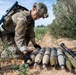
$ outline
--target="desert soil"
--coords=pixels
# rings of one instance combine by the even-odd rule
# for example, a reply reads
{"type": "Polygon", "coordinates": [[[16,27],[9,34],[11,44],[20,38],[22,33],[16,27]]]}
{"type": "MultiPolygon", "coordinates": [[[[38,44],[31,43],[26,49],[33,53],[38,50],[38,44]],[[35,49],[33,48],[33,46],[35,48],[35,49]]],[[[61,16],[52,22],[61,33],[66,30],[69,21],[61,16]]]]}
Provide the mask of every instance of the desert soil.
{"type": "MultiPolygon", "coordinates": [[[[28,68],[29,74],[27,75],[75,75],[75,74],[70,72],[66,69],[62,69],[64,70],[60,69],[60,67],[58,68],[54,68],[49,65],[51,64],[48,64],[46,69],[44,69],[42,68],[42,64],[41,64],[39,65],[35,68],[34,68],[32,64],[32,66],[28,68]]],[[[54,47],[59,47],[60,42],[61,43],[65,43],[66,46],[74,51],[76,51],[76,40],[70,40],[66,38],[55,39],[47,34],[43,37],[43,40],[42,41],[38,41],[38,44],[40,44],[42,48],[43,47],[51,47],[49,48],[54,47]]],[[[14,64],[13,60],[12,59],[11,62],[1,62],[1,66],[0,75],[18,75],[19,72],[16,70],[11,70],[8,68],[12,65],[10,64],[14,64]]],[[[22,64],[23,60],[17,59],[16,58],[16,62],[19,64],[22,64]]],[[[32,47],[29,48],[34,49],[32,47]]],[[[31,45],[32,44],[28,45],[31,46],[31,45]]],[[[2,47],[1,48],[2,50],[2,47]]]]}

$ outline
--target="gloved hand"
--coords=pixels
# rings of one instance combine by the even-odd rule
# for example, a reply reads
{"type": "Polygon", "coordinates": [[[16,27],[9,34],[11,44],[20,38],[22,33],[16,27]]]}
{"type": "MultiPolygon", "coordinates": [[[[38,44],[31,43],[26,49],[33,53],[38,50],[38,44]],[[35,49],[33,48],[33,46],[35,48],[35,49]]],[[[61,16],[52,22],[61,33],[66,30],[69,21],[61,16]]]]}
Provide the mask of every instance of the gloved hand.
{"type": "Polygon", "coordinates": [[[41,49],[41,46],[37,44],[35,44],[34,47],[37,48],[41,49]]]}
{"type": "Polygon", "coordinates": [[[28,59],[32,61],[32,60],[29,53],[25,54],[24,55],[24,62],[26,63],[28,59]]]}

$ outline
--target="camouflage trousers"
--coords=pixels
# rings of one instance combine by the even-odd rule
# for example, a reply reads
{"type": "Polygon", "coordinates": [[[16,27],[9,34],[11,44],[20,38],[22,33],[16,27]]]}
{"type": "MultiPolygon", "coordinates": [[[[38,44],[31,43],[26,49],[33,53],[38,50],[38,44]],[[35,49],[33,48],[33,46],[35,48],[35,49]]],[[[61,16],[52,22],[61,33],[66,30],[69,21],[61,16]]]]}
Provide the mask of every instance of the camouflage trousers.
{"type": "MultiPolygon", "coordinates": [[[[0,33],[4,35],[0,35],[1,42],[3,46],[3,50],[1,54],[1,58],[20,58],[20,55],[24,54],[21,52],[20,51],[16,45],[15,41],[14,40],[14,34],[10,33],[5,34],[5,31],[4,31],[0,33]],[[20,53],[20,54],[19,55],[19,53],[20,53]]],[[[22,57],[21,56],[21,58],[22,58],[22,57]]]]}

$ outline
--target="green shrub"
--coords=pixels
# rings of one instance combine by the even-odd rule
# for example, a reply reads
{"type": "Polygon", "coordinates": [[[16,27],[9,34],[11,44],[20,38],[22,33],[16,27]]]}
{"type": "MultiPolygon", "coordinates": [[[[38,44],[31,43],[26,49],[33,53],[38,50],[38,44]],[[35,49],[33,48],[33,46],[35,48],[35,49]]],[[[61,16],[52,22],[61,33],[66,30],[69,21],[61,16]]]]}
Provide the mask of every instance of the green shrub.
{"type": "Polygon", "coordinates": [[[20,65],[19,70],[19,75],[28,75],[28,73],[27,66],[25,64],[21,64],[23,65],[20,65]]]}
{"type": "Polygon", "coordinates": [[[35,35],[38,40],[42,40],[43,37],[47,31],[47,28],[45,27],[36,27],[35,30],[35,35]]]}

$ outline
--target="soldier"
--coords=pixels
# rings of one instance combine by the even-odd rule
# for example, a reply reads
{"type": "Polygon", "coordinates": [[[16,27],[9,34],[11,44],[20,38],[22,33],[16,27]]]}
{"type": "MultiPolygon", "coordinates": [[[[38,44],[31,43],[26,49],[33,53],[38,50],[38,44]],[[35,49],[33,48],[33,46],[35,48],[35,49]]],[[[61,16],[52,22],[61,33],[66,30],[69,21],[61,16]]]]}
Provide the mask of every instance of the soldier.
{"type": "MultiPolygon", "coordinates": [[[[8,50],[12,52],[14,57],[17,56],[15,54],[18,49],[24,54],[25,58],[26,59],[30,58],[28,51],[29,49],[27,47],[30,40],[35,48],[40,48],[38,49],[42,48],[37,44],[35,40],[34,25],[34,20],[36,20],[42,18],[47,18],[48,16],[48,11],[46,5],[43,3],[36,3],[33,5],[33,9],[29,11],[24,10],[16,13],[13,15],[8,19],[9,16],[8,16],[5,18],[6,20],[2,26],[1,30],[1,34],[8,33],[2,36],[1,35],[1,39],[5,45],[6,45],[8,50]],[[8,21],[10,22],[7,22],[8,21]]],[[[6,57],[8,57],[8,53],[5,52],[8,52],[4,50],[1,54],[1,58],[6,57]]]]}

